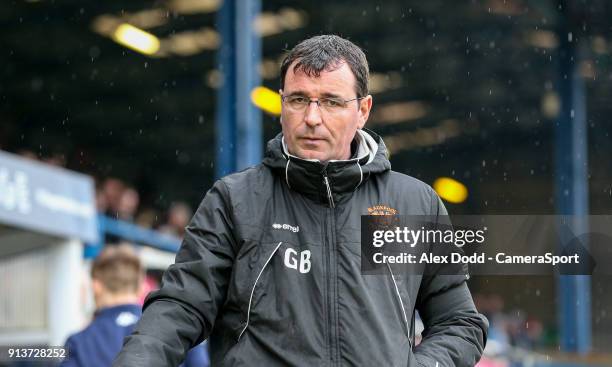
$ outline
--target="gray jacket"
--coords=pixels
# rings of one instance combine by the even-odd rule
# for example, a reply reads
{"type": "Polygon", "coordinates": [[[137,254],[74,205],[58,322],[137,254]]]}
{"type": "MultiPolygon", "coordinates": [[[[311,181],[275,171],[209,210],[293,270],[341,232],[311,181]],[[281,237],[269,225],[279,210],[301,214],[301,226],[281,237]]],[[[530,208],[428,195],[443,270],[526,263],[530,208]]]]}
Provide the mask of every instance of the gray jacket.
{"type": "Polygon", "coordinates": [[[178,365],[189,348],[209,338],[212,366],[473,366],[480,358],[486,341],[487,321],[475,308],[463,275],[439,275],[429,276],[400,274],[366,275],[361,274],[360,218],[374,210],[388,210],[392,213],[437,216],[446,214],[444,206],[429,186],[409,176],[391,171],[384,142],[371,131],[359,130],[353,145],[353,158],[345,161],[331,161],[327,164],[288,155],[281,134],[269,142],[264,163],[218,180],[206,195],[187,229],[184,241],[173,265],[164,274],[161,289],[149,295],[144,306],[144,313],[133,334],[127,339],[113,366],[159,366],[178,365]],[[413,346],[414,309],[418,310],[425,326],[422,344],[413,346]]]}

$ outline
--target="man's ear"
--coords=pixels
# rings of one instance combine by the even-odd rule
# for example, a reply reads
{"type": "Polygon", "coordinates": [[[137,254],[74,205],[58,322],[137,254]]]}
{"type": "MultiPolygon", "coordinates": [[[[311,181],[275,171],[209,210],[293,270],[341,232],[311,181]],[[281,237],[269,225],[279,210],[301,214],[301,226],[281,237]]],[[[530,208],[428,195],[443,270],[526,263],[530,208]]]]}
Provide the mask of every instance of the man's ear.
{"type": "Polygon", "coordinates": [[[370,111],[372,107],[373,99],[371,95],[368,95],[359,101],[359,115],[358,128],[360,129],[364,127],[366,123],[369,116],[370,111]]]}
{"type": "Polygon", "coordinates": [[[93,278],[91,282],[92,290],[94,295],[97,296],[98,296],[102,294],[105,292],[105,288],[101,281],[100,281],[97,279],[93,278]]]}

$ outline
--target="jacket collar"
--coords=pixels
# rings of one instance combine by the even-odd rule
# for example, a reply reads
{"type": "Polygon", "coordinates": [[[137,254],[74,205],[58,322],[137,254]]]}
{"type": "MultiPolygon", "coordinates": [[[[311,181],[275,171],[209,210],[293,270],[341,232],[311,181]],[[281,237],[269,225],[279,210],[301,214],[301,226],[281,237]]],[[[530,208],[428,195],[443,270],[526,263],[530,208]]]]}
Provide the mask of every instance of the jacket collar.
{"type": "Polygon", "coordinates": [[[390,170],[391,166],[387,156],[387,150],[381,138],[370,130],[365,129],[357,131],[354,142],[357,146],[352,158],[347,160],[334,160],[324,163],[317,160],[300,158],[290,154],[287,150],[281,133],[268,142],[266,154],[263,163],[280,176],[291,189],[300,193],[315,201],[333,206],[342,201],[361,185],[373,174],[378,174],[390,170]]]}

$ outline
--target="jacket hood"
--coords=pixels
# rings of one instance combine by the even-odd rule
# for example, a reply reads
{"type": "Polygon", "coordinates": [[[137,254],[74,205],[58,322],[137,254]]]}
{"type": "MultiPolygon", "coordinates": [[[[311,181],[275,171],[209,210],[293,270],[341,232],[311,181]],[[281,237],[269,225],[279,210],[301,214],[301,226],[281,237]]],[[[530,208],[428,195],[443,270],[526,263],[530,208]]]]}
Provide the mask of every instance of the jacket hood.
{"type": "Polygon", "coordinates": [[[282,132],[268,142],[263,164],[271,168],[275,174],[279,175],[291,189],[297,191],[315,201],[328,204],[333,207],[347,197],[372,175],[382,173],[391,169],[391,165],[388,159],[388,152],[381,137],[367,129],[357,130],[354,142],[358,143],[357,148],[351,159],[345,160],[332,160],[326,163],[315,159],[304,159],[290,154],[286,148],[282,132]]]}

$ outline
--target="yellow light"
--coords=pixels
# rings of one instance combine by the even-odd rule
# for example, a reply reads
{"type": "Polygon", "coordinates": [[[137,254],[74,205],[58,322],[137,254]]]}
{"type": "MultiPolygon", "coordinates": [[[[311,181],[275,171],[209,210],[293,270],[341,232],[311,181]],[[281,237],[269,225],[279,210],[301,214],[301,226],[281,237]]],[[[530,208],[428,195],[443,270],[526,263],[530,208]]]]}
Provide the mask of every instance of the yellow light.
{"type": "Polygon", "coordinates": [[[274,115],[280,115],[281,111],[281,99],[280,95],[276,92],[268,88],[262,86],[254,88],[251,92],[251,100],[254,105],[267,112],[274,115]]]}
{"type": "Polygon", "coordinates": [[[434,189],[441,198],[451,203],[457,204],[465,201],[468,195],[467,187],[460,182],[454,179],[446,177],[440,177],[434,181],[433,186],[434,189]]]}
{"type": "Polygon", "coordinates": [[[159,51],[160,45],[159,39],[153,35],[129,24],[125,23],[118,26],[113,35],[113,39],[120,44],[125,46],[135,51],[148,55],[152,55],[159,51]]]}

